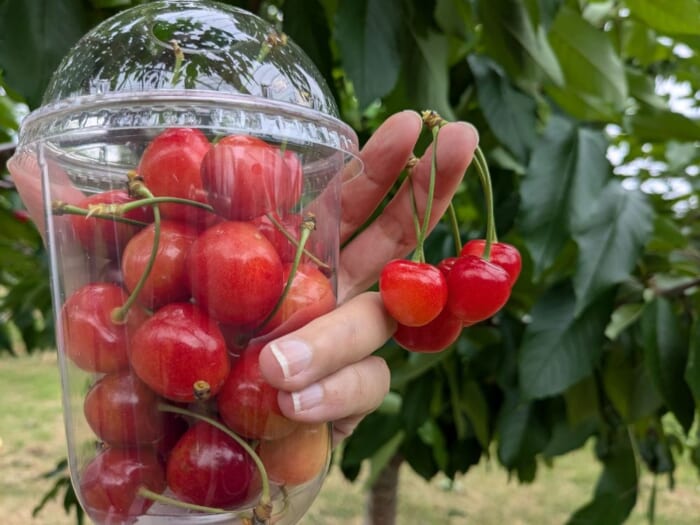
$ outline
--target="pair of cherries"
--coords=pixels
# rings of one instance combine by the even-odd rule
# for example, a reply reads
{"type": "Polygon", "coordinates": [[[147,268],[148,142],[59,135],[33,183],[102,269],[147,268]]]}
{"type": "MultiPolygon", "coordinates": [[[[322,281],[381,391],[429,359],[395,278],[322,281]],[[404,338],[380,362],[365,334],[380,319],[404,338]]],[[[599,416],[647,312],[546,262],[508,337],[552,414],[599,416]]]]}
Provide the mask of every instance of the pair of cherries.
{"type": "Polygon", "coordinates": [[[386,310],[399,323],[393,339],[408,351],[423,352],[437,352],[445,349],[457,339],[463,328],[487,319],[496,314],[508,301],[512,287],[520,274],[522,263],[520,252],[511,244],[496,242],[491,244],[488,258],[483,257],[487,241],[480,239],[468,241],[461,250],[459,256],[446,258],[436,265],[402,259],[392,260],[384,266],[379,279],[379,289],[386,310]]]}

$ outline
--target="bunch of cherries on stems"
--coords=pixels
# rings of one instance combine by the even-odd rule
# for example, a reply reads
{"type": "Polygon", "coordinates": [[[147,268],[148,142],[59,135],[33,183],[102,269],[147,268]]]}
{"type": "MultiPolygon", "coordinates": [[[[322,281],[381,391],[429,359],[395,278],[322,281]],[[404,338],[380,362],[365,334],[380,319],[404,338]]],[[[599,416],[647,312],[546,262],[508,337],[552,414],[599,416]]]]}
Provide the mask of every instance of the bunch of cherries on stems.
{"type": "Polygon", "coordinates": [[[429,188],[423,221],[418,217],[417,207],[413,199],[413,214],[417,243],[411,260],[397,259],[388,262],[382,270],[379,281],[379,289],[384,306],[398,325],[393,337],[400,346],[410,351],[426,353],[441,352],[457,340],[463,328],[490,318],[504,306],[520,273],[522,264],[519,250],[510,244],[499,242],[496,237],[491,180],[487,164],[482,151],[477,146],[474,161],[485,196],[487,216],[486,239],[473,239],[462,246],[454,207],[450,204],[448,212],[453,231],[457,256],[449,257],[434,265],[426,262],[423,246],[428,232],[437,169],[436,162],[437,143],[440,127],[447,123],[436,112],[427,111],[422,114],[424,122],[432,132],[433,148],[429,188]]]}
{"type": "Polygon", "coordinates": [[[70,361],[93,378],[83,401],[84,417],[99,442],[98,452],[79,472],[79,492],[88,515],[100,523],[131,523],[147,512],[154,502],[204,513],[238,513],[242,523],[267,523],[272,517],[274,491],[283,494],[318,477],[327,464],[330,446],[329,426],[304,424],[285,418],[277,404],[277,391],[262,378],[258,363],[259,352],[267,342],[333,309],[336,303],[329,265],[311,252],[310,246],[322,246],[323,240],[314,238],[315,216],[292,211],[301,208],[303,173],[300,159],[295,153],[251,136],[229,135],[213,143],[199,129],[175,127],[164,130],[147,144],[136,170],[127,174],[124,190],[107,190],[75,204],[53,202],[53,214],[62,215],[89,260],[107,260],[106,270],[70,294],[62,305],[60,316],[64,352],[70,361]]]}

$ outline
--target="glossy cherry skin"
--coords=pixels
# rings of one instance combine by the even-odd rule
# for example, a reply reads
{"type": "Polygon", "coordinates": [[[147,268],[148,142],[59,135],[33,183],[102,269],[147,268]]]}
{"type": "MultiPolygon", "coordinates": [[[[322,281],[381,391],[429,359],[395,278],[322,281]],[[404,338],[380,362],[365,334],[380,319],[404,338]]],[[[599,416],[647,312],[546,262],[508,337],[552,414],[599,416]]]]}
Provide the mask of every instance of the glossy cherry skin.
{"type": "Polygon", "coordinates": [[[250,455],[233,439],[217,428],[205,422],[197,422],[182,436],[171,452],[166,467],[166,476],[169,487],[181,500],[195,504],[223,508],[236,506],[249,499],[251,484],[255,477],[255,467],[250,455]]]}
{"type": "Polygon", "coordinates": [[[128,349],[130,338],[147,318],[147,314],[140,306],[136,305],[130,309],[124,322],[115,322],[112,317],[113,311],[124,304],[128,296],[120,286],[110,283],[92,283],[80,288],[70,296],[61,308],[61,319],[63,331],[64,347],[67,356],[80,368],[89,372],[108,373],[129,368],[128,349]]]}
{"type": "Polygon", "coordinates": [[[240,326],[254,326],[261,321],[271,312],[281,295],[283,287],[283,267],[275,248],[253,225],[247,222],[228,221],[214,225],[201,234],[192,246],[188,258],[190,288],[195,301],[216,320],[228,324],[240,326]]]}
{"type": "Polygon", "coordinates": [[[278,404],[278,390],[267,383],[261,374],[258,359],[262,346],[251,348],[247,348],[240,357],[236,359],[231,368],[231,372],[217,396],[217,404],[220,416],[224,423],[236,433],[250,439],[277,439],[291,433],[299,424],[283,415],[278,404]]]}
{"type": "Polygon", "coordinates": [[[394,340],[403,348],[412,352],[425,353],[433,353],[442,351],[448,347],[457,340],[462,331],[463,325],[462,321],[453,316],[453,314],[446,307],[436,318],[425,325],[417,327],[410,327],[399,324],[393,336],[394,340]]]}
{"type": "Polygon", "coordinates": [[[305,424],[300,426],[291,433],[279,439],[270,441],[264,439],[259,443],[257,451],[271,481],[278,484],[287,486],[300,485],[312,480],[322,474],[328,463],[330,448],[330,441],[328,424],[322,423],[313,425],[305,424]]]}
{"type": "Polygon", "coordinates": [[[449,289],[449,294],[447,306],[452,314],[465,323],[475,323],[489,318],[499,311],[508,301],[510,294],[510,276],[503,268],[480,257],[472,255],[460,256],[450,272],[447,280],[449,289]]]}
{"type": "Polygon", "coordinates": [[[131,365],[136,375],[158,394],[176,402],[194,402],[197,398],[195,385],[203,380],[208,386],[209,393],[212,397],[219,391],[229,373],[230,364],[224,339],[216,323],[196,306],[190,303],[172,303],[161,308],[139,328],[133,336],[129,352],[131,365]]]}
{"type": "MultiPolygon", "coordinates": [[[[290,241],[270,219],[267,214],[257,217],[251,221],[256,227],[274,246],[282,262],[293,262],[297,249],[295,244],[290,241]]],[[[302,222],[302,217],[298,214],[287,215],[283,217],[272,211],[273,218],[298,242],[300,237],[300,229],[302,222]]]]}
{"type": "Polygon", "coordinates": [[[448,292],[446,279],[442,272],[436,267],[429,264],[400,259],[396,259],[387,263],[382,270],[379,280],[379,290],[385,307],[391,316],[398,322],[407,326],[421,326],[428,323],[439,315],[446,303],[448,292]]]}
{"type": "MultiPolygon", "coordinates": [[[[150,192],[157,197],[179,197],[207,204],[206,194],[203,189],[200,171],[202,160],[212,146],[206,136],[198,129],[173,127],[164,131],[153,139],[144,151],[137,170],[150,192]]],[[[159,204],[159,209],[163,217],[182,220],[191,223],[204,224],[211,218],[211,214],[205,211],[186,204],[168,204],[159,204]]]]}
{"type": "MultiPolygon", "coordinates": [[[[71,215],[70,220],[77,238],[85,249],[89,253],[109,258],[113,258],[120,254],[126,244],[142,227],[110,219],[101,218],[93,216],[71,215]]],[[[134,201],[127,191],[121,190],[112,190],[88,196],[75,205],[88,210],[91,205],[104,204],[122,204],[134,201]]],[[[153,220],[153,212],[150,207],[144,206],[125,213],[122,217],[150,224],[153,220]]]]}
{"type": "Polygon", "coordinates": [[[134,446],[154,443],[163,438],[165,433],[164,414],[156,408],[160,398],[130,371],[127,370],[106,375],[99,379],[86,394],[84,402],[84,412],[86,420],[99,439],[111,446],[134,446]]]}
{"type": "MultiPolygon", "coordinates": [[[[159,245],[153,266],[138,296],[139,301],[148,308],[155,309],[172,302],[186,301],[190,299],[189,281],[187,267],[187,258],[190,249],[198,235],[198,230],[179,221],[163,220],[160,224],[159,245]]],[[[125,286],[130,292],[134,290],[146,269],[150,258],[155,238],[155,225],[149,225],[131,239],[124,250],[121,267],[125,286]]]]}
{"type": "Polygon", "coordinates": [[[302,181],[300,165],[288,163],[284,154],[277,149],[261,141],[246,140],[223,139],[213,146],[203,159],[201,169],[201,178],[210,203],[219,214],[231,220],[248,220],[278,209],[287,209],[301,197],[302,181]]]}
{"type": "MultiPolygon", "coordinates": [[[[503,268],[508,273],[511,287],[514,285],[518,278],[522,268],[522,259],[520,253],[517,248],[509,244],[500,242],[492,243],[490,252],[489,261],[503,268]]],[[[475,239],[467,242],[461,250],[460,255],[473,255],[483,257],[486,241],[483,239],[475,239]]]]}
{"type": "Polygon", "coordinates": [[[140,488],[144,487],[156,493],[162,493],[166,487],[164,470],[152,448],[107,448],[96,456],[82,471],[79,478],[79,492],[81,496],[81,502],[89,515],[94,519],[96,523],[114,525],[132,524],[151,507],[153,501],[137,494],[140,488]]]}

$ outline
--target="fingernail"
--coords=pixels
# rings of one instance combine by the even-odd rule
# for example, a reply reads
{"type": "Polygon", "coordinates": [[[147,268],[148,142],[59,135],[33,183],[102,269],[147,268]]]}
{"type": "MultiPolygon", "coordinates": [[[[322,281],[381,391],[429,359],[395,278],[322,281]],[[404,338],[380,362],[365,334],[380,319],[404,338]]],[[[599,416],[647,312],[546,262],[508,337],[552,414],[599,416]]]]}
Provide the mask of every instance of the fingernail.
{"type": "Polygon", "coordinates": [[[322,402],[324,393],[323,388],[318,384],[313,384],[300,391],[292,393],[292,398],[294,410],[297,414],[298,413],[311,409],[317,406],[322,402]]]}
{"type": "Polygon", "coordinates": [[[285,378],[287,379],[301,372],[307,367],[311,360],[312,355],[310,347],[304,342],[299,340],[287,340],[283,341],[278,341],[270,343],[270,349],[281,369],[285,378]]]}

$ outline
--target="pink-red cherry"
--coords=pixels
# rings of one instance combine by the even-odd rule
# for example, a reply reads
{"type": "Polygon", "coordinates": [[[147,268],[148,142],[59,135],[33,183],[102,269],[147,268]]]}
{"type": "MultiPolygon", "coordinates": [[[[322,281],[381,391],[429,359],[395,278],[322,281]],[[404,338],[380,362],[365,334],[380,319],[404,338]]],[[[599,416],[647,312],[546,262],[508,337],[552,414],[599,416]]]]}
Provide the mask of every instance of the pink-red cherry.
{"type": "Polygon", "coordinates": [[[425,325],[417,327],[411,327],[399,324],[393,336],[394,340],[403,348],[412,352],[425,353],[434,353],[444,350],[456,341],[461,333],[463,326],[463,322],[455,317],[448,308],[444,308],[442,312],[436,318],[425,325]]]}
{"type": "MultiPolygon", "coordinates": [[[[491,245],[489,261],[503,268],[509,275],[511,288],[518,279],[522,266],[522,259],[520,253],[517,248],[509,244],[500,242],[496,242],[491,245]]],[[[461,250],[460,255],[473,255],[483,257],[486,241],[483,239],[475,239],[467,242],[461,250]]]]}
{"type": "Polygon", "coordinates": [[[111,446],[134,446],[154,443],[162,438],[165,433],[164,415],[158,408],[159,397],[129,370],[105,375],[93,385],[85,396],[84,405],[84,412],[87,422],[99,439],[111,446]]]}
{"type": "Polygon", "coordinates": [[[505,305],[510,295],[510,276],[503,268],[480,257],[472,255],[460,256],[450,271],[447,281],[449,289],[449,294],[447,306],[453,315],[465,323],[475,323],[491,317],[505,305]]]}
{"type": "MultiPolygon", "coordinates": [[[[198,129],[174,127],[164,131],[154,138],[146,148],[142,156],[137,170],[150,192],[157,197],[177,197],[207,203],[206,193],[203,188],[200,171],[202,160],[212,146],[206,136],[198,129]]],[[[185,204],[175,204],[169,203],[158,205],[163,217],[181,220],[192,223],[204,224],[213,217],[208,211],[185,204]]]]}
{"type": "Polygon", "coordinates": [[[220,430],[206,422],[197,422],[182,436],[171,452],[166,467],[166,476],[169,487],[181,500],[199,505],[223,508],[232,507],[243,503],[250,497],[249,490],[254,479],[256,470],[250,455],[232,438],[220,430]]]}
{"type": "Polygon", "coordinates": [[[120,286],[110,283],[91,283],[80,288],[70,296],[61,308],[61,318],[63,333],[64,351],[74,364],[86,371],[100,373],[109,373],[128,368],[129,364],[127,351],[130,338],[147,317],[146,312],[136,304],[131,308],[123,322],[115,321],[112,314],[114,310],[123,306],[128,296],[120,286]]]}
{"type": "MultiPolygon", "coordinates": [[[[113,258],[120,254],[126,244],[142,227],[137,225],[106,218],[102,218],[94,216],[71,215],[70,219],[75,233],[81,244],[89,253],[109,258],[113,258]]],[[[89,196],[76,204],[78,207],[89,210],[91,205],[107,204],[105,205],[129,203],[135,200],[124,190],[112,190],[89,196]]],[[[146,223],[153,222],[153,212],[151,207],[145,206],[126,212],[122,217],[146,223]]]]}
{"type": "MultiPolygon", "coordinates": [[[[262,234],[273,244],[279,255],[282,262],[293,262],[297,248],[295,244],[282,232],[278,226],[274,224],[267,214],[255,218],[251,221],[262,234]]],[[[298,242],[300,237],[300,229],[302,222],[302,217],[298,214],[294,214],[282,216],[272,211],[272,218],[294,239],[298,242]]]]}
{"type": "Polygon", "coordinates": [[[216,395],[229,373],[230,365],[226,345],[220,330],[215,322],[195,305],[188,303],[171,303],[161,308],[139,328],[133,336],[129,354],[132,367],[139,378],[160,395],[176,402],[192,402],[198,399],[216,395]]]}
{"type": "Polygon", "coordinates": [[[228,324],[253,326],[260,322],[270,313],[280,297],[284,286],[282,263],[274,247],[251,223],[228,221],[212,226],[200,235],[191,247],[187,262],[191,292],[196,302],[216,320],[228,324]]]}
{"type": "Polygon", "coordinates": [[[236,433],[250,439],[277,439],[291,433],[299,424],[283,415],[278,404],[278,390],[270,385],[262,376],[258,361],[261,347],[253,348],[248,347],[243,353],[233,364],[229,375],[217,397],[217,402],[219,413],[224,423],[236,433]]]}
{"type": "Polygon", "coordinates": [[[448,294],[447,284],[444,274],[436,267],[429,264],[400,259],[396,259],[387,263],[382,270],[379,280],[379,290],[384,304],[388,312],[396,321],[407,326],[421,326],[427,324],[439,315],[446,303],[448,294]]]}
{"type": "Polygon", "coordinates": [[[156,493],[162,493],[166,488],[164,470],[152,448],[107,448],[90,461],[79,475],[79,491],[83,505],[87,513],[96,523],[107,524],[132,524],[151,507],[154,501],[139,494],[141,487],[156,493]]]}
{"type": "MultiPolygon", "coordinates": [[[[190,248],[198,236],[198,230],[179,221],[162,220],[160,226],[159,245],[152,268],[138,296],[139,301],[148,308],[155,309],[168,303],[189,300],[190,296],[187,261],[190,248]]],[[[155,239],[155,225],[149,225],[133,237],[126,246],[122,260],[122,272],[125,286],[130,291],[134,290],[146,269],[150,259],[155,239]]]]}

